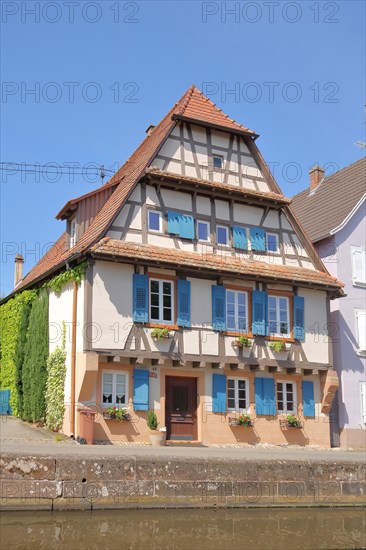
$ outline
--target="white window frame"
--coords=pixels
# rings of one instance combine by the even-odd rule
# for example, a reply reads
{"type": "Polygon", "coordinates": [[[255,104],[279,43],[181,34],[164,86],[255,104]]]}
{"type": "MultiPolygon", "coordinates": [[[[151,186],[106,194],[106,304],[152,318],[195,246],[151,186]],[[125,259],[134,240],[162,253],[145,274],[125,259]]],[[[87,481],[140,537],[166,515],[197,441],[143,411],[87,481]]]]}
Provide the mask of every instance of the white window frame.
{"type": "Polygon", "coordinates": [[[77,241],[76,240],[76,228],[77,230],[76,223],[76,219],[75,217],[71,220],[70,221],[70,248],[73,248],[75,245],[77,241]]]}
{"type": "Polygon", "coordinates": [[[287,303],[287,321],[288,331],[285,335],[278,332],[274,333],[270,331],[270,336],[275,336],[281,338],[289,338],[291,334],[290,319],[290,301],[288,296],[276,295],[271,295],[269,292],[268,299],[268,327],[271,323],[269,316],[269,308],[270,310],[269,302],[269,298],[274,298],[276,301],[276,320],[277,328],[281,322],[279,319],[279,299],[285,299],[287,303]]]}
{"type": "Polygon", "coordinates": [[[361,421],[365,426],[366,424],[366,381],[361,381],[360,384],[360,405],[361,417],[361,421]]]}
{"type": "MultiPolygon", "coordinates": [[[[175,307],[174,309],[175,301],[175,286],[174,281],[170,280],[163,279],[151,277],[149,279],[149,321],[152,323],[167,325],[174,325],[175,317],[175,307]],[[163,283],[169,283],[171,286],[171,305],[172,317],[171,321],[164,320],[163,311],[163,283]],[[159,319],[151,318],[151,284],[153,281],[159,283],[159,319]]],[[[158,307],[157,305],[152,307],[158,307]]]]}
{"type": "Polygon", "coordinates": [[[147,221],[148,225],[148,230],[149,232],[158,233],[162,233],[162,213],[159,211],[151,209],[148,209],[147,213],[148,219],[147,221]],[[150,228],[150,213],[158,214],[159,218],[159,228],[158,230],[150,228]]]}
{"type": "Polygon", "coordinates": [[[223,170],[224,168],[224,155],[223,155],[219,153],[213,153],[212,156],[212,163],[213,171],[219,172],[223,170]],[[221,167],[219,168],[214,165],[214,157],[222,159],[221,160],[221,167]]]}
{"type": "Polygon", "coordinates": [[[366,253],[365,249],[361,246],[351,246],[352,269],[352,281],[354,286],[366,286],[366,253]],[[360,253],[363,254],[363,276],[362,274],[363,279],[358,281],[357,277],[356,272],[356,263],[355,259],[356,257],[356,253],[360,253]]]}
{"type": "Polygon", "coordinates": [[[296,383],[288,380],[278,380],[275,382],[276,386],[276,398],[277,410],[279,414],[286,414],[297,415],[297,392],[296,383]],[[286,384],[292,384],[293,402],[293,410],[288,410],[287,407],[288,403],[287,402],[287,395],[285,389],[286,384]],[[278,394],[278,384],[282,384],[283,404],[283,409],[280,409],[279,405],[278,394]]]}
{"type": "Polygon", "coordinates": [[[116,406],[118,408],[129,408],[129,371],[112,370],[102,370],[101,397],[101,408],[107,408],[116,406]],[[125,398],[125,404],[116,404],[116,395],[117,375],[125,375],[125,385],[126,389],[125,398]],[[104,383],[104,374],[113,374],[112,387],[112,403],[103,403],[104,383]]]}
{"type": "Polygon", "coordinates": [[[245,319],[246,329],[244,333],[249,333],[249,318],[248,305],[249,301],[248,296],[248,292],[243,290],[234,290],[230,288],[226,288],[226,294],[231,291],[235,297],[235,301],[234,306],[235,310],[234,314],[235,320],[235,324],[236,328],[233,329],[228,327],[228,320],[227,322],[228,314],[228,301],[226,295],[226,327],[228,332],[239,332],[243,333],[243,330],[239,330],[238,309],[238,295],[242,293],[245,297],[245,309],[246,315],[245,319]]]}
{"type": "Polygon", "coordinates": [[[280,250],[279,249],[279,237],[277,233],[270,232],[266,232],[265,234],[266,244],[266,251],[269,253],[279,254],[280,250]],[[268,247],[268,243],[267,236],[271,236],[276,238],[276,250],[269,250],[268,247]]]}
{"type": "Polygon", "coordinates": [[[197,229],[196,227],[197,235],[197,240],[200,242],[210,242],[210,222],[205,220],[199,219],[197,219],[197,229]],[[199,236],[198,224],[203,224],[207,226],[207,239],[200,239],[199,236]]]}
{"type": "Polygon", "coordinates": [[[220,246],[229,246],[230,242],[229,233],[229,227],[225,225],[217,224],[216,227],[216,243],[220,246]],[[218,241],[218,228],[225,229],[226,233],[226,244],[220,243],[218,241]]]}
{"type": "Polygon", "coordinates": [[[250,390],[249,379],[240,377],[227,377],[227,410],[231,412],[244,412],[246,413],[249,409],[250,403],[249,398],[250,390]],[[229,399],[228,394],[229,386],[228,384],[229,380],[233,380],[235,383],[234,388],[235,402],[235,406],[236,407],[232,408],[228,406],[229,399]],[[245,400],[246,408],[239,408],[239,381],[245,381],[245,400]]]}
{"type": "Polygon", "coordinates": [[[359,309],[355,309],[355,319],[356,333],[356,337],[358,348],[357,347],[358,354],[362,355],[366,355],[366,342],[366,338],[364,334],[363,335],[364,340],[363,345],[360,342],[360,336],[359,319],[361,315],[366,317],[366,310],[359,309]]]}

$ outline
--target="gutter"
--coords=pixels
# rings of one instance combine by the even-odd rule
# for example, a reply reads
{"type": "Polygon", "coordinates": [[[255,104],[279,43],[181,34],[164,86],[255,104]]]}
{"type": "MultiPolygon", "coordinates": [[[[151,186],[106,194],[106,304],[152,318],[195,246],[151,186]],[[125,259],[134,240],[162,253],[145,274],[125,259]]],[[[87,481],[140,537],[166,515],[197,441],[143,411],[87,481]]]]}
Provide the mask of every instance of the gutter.
{"type": "Polygon", "coordinates": [[[71,350],[71,399],[70,422],[70,432],[72,436],[75,436],[75,409],[76,405],[75,398],[75,382],[76,360],[76,340],[77,318],[77,309],[78,287],[78,283],[74,281],[73,290],[72,318],[71,350]]]}

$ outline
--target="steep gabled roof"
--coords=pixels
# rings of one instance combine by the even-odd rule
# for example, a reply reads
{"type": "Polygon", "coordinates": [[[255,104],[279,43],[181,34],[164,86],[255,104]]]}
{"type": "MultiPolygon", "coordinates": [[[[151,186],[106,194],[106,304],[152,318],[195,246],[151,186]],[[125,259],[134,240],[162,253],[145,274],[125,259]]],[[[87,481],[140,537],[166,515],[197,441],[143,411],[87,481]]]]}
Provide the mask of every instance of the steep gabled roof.
{"type": "Polygon", "coordinates": [[[314,192],[310,193],[308,188],[293,197],[291,208],[293,209],[312,242],[316,242],[330,236],[335,229],[341,225],[355,208],[366,192],[366,158],[363,158],[344,168],[332,175],[324,178],[314,192]]]}
{"type": "Polygon", "coordinates": [[[200,122],[204,122],[213,127],[219,127],[226,130],[230,130],[242,133],[251,134],[257,136],[253,131],[232,119],[216,106],[213,102],[194,86],[192,86],[188,91],[184,100],[175,110],[173,117],[200,122]]]}

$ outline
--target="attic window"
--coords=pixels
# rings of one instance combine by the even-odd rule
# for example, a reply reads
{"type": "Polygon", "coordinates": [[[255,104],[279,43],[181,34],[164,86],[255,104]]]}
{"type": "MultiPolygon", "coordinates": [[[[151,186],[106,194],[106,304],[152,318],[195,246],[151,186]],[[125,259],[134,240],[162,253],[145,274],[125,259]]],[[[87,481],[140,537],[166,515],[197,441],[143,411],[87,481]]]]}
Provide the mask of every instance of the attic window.
{"type": "Polygon", "coordinates": [[[223,162],[224,160],[223,156],[219,155],[213,155],[213,166],[214,170],[221,170],[223,167],[223,162]]]}
{"type": "Polygon", "coordinates": [[[76,222],[75,217],[74,219],[70,221],[70,248],[74,247],[76,243],[76,222]]]}

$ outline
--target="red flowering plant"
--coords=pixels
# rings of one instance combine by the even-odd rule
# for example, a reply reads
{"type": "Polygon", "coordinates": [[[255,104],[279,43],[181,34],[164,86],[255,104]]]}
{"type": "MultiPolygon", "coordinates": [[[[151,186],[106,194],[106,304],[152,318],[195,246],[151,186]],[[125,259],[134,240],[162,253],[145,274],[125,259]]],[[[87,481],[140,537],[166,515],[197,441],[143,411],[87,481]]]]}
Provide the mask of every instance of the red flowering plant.
{"type": "Polygon", "coordinates": [[[126,409],[127,408],[119,408],[116,406],[112,406],[114,407],[110,407],[105,411],[109,419],[113,419],[117,420],[122,421],[130,420],[130,416],[126,409]]]}

